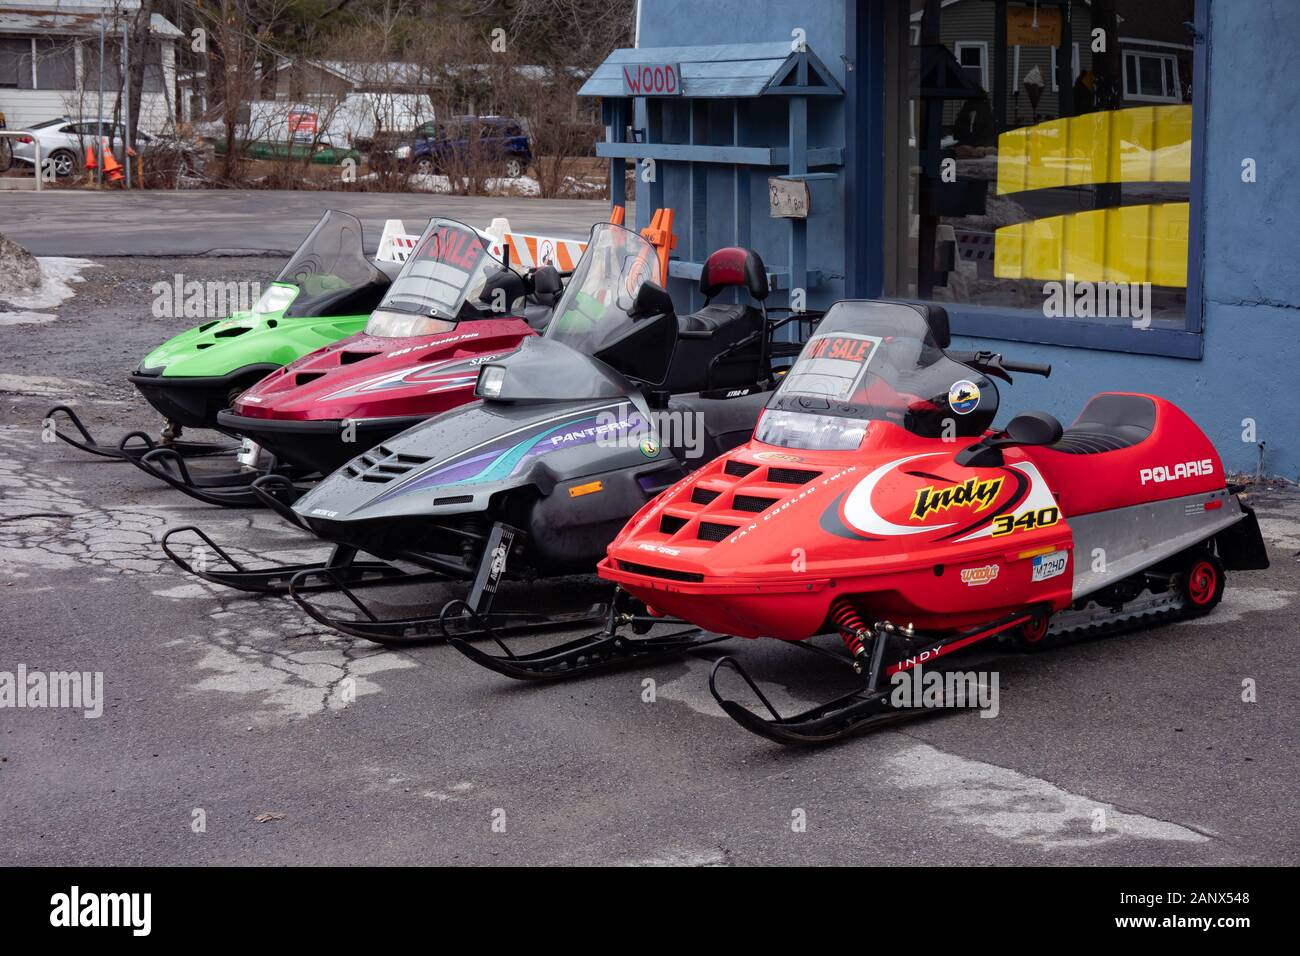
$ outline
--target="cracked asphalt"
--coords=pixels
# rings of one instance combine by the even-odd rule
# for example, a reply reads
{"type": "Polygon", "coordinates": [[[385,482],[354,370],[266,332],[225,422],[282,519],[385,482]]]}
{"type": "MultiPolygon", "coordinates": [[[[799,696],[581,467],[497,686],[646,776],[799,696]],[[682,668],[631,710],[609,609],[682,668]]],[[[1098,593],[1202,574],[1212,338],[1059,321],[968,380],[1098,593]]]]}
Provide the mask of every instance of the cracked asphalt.
{"type": "MultiPolygon", "coordinates": [[[[195,279],[264,279],[277,268],[274,259],[103,259],[45,324],[0,325],[0,672],[76,670],[104,673],[104,715],[91,720],[74,710],[0,708],[0,864],[756,864],[1290,864],[1300,848],[1295,798],[1300,497],[1278,492],[1253,494],[1274,564],[1267,572],[1233,574],[1222,606],[1207,618],[1031,655],[994,649],[974,659],[1000,674],[1000,713],[992,720],[967,712],[932,717],[819,751],[790,751],[746,734],[721,713],[706,690],[713,653],[555,686],[520,686],[476,668],[445,645],[387,651],[318,626],[287,599],[248,597],[189,578],[164,558],[155,540],[168,527],[195,523],[242,557],[298,561],[321,552],[267,512],[223,511],[192,501],[136,471],[42,439],[42,415],[53,403],[75,403],[98,434],[157,425],[124,377],[148,348],[195,320],[152,318],[148,286],[179,271],[195,279]],[[1256,703],[1241,700],[1245,680],[1255,682],[1256,703]]],[[[806,706],[847,689],[850,677],[822,658],[763,643],[722,644],[776,691],[777,705],[806,706]]],[[[579,580],[512,591],[511,600],[530,603],[590,600],[600,589],[579,580]]],[[[555,637],[519,640],[525,650],[555,637]]]]}

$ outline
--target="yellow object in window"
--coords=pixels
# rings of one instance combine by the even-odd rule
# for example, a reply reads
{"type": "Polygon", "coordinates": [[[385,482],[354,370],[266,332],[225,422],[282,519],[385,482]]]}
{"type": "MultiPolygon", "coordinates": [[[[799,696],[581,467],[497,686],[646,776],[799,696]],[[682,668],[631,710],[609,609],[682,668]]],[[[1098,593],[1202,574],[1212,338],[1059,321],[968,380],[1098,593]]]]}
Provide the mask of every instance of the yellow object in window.
{"type": "Polygon", "coordinates": [[[1148,106],[1092,113],[1054,120],[1000,134],[998,140],[998,194],[1029,190],[1105,183],[1144,182],[1189,182],[1190,176],[1192,109],[1190,105],[1148,106]]]}
{"type": "Polygon", "coordinates": [[[1183,202],[1118,207],[1051,217],[1000,228],[996,232],[994,274],[999,278],[1057,280],[1072,276],[1079,281],[1149,283],[1157,286],[1184,287],[1186,283],[1188,248],[1189,203],[1183,202]]]}

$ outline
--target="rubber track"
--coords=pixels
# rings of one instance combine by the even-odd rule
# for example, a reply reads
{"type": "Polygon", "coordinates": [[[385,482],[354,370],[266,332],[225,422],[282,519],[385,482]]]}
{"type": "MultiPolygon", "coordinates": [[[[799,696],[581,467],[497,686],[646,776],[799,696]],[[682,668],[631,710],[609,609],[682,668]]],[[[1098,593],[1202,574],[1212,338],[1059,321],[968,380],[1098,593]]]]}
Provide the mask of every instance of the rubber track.
{"type": "Polygon", "coordinates": [[[1045,648],[1062,646],[1088,640],[1099,639],[1179,621],[1195,615],[1189,615],[1184,604],[1145,611],[1126,612],[1122,609],[1111,619],[1093,623],[1077,625],[1059,631],[1049,630],[1040,646],[1045,648]]]}

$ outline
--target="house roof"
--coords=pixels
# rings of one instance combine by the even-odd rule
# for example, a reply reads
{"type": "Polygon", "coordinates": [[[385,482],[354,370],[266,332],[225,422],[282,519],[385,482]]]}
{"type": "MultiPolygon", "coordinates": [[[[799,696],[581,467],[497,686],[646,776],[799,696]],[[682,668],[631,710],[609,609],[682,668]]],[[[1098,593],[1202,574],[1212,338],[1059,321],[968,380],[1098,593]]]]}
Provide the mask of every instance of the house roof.
{"type": "MultiPolygon", "coordinates": [[[[51,33],[67,35],[93,35],[99,32],[101,19],[110,30],[119,30],[128,18],[126,14],[136,7],[124,6],[115,15],[112,7],[107,3],[100,5],[45,7],[0,3],[0,33],[51,33]]],[[[153,13],[150,19],[150,32],[163,39],[177,39],[186,35],[161,14],[153,13]]]]}
{"type": "Polygon", "coordinates": [[[811,63],[818,82],[834,92],[842,92],[838,82],[810,51],[794,53],[789,40],[773,42],[654,48],[624,48],[613,51],[579,90],[580,97],[625,97],[623,66],[640,64],[673,64],[679,67],[683,95],[687,97],[754,97],[777,91],[777,87],[789,71],[788,65],[800,56],[811,63]]]}
{"type": "MultiPolygon", "coordinates": [[[[459,66],[448,66],[435,69],[422,64],[399,61],[350,61],[311,59],[296,60],[285,58],[276,63],[276,73],[295,65],[320,69],[356,86],[379,85],[422,87],[432,86],[442,77],[479,72],[486,73],[495,68],[493,64],[467,64],[459,66]]],[[[552,71],[548,67],[524,64],[512,67],[515,73],[529,79],[544,80],[552,71]]],[[[572,76],[583,76],[587,72],[577,68],[567,68],[572,76]]]]}

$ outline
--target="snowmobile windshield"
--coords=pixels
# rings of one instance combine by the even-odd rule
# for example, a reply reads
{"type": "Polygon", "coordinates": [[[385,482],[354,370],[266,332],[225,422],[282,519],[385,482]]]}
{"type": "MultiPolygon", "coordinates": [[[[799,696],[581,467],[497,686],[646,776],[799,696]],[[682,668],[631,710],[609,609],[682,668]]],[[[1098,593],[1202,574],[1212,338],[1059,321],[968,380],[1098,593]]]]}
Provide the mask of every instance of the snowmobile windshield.
{"type": "Polygon", "coordinates": [[[355,299],[353,292],[374,284],[387,285],[387,277],[366,258],[363,247],[363,230],[360,221],[353,215],[330,209],[321,218],[277,276],[274,282],[294,285],[300,290],[286,313],[291,316],[329,315],[334,302],[342,305],[355,299]]]}
{"type": "Polygon", "coordinates": [[[764,411],[754,438],[768,444],[801,449],[850,450],[858,448],[873,421],[888,421],[923,437],[981,435],[996,413],[998,394],[992,383],[978,372],[949,358],[936,342],[921,308],[906,303],[851,301],[834,304],[809,340],[764,411]]]}
{"type": "Polygon", "coordinates": [[[628,314],[643,283],[647,281],[662,285],[659,262],[655,248],[638,234],[609,223],[600,223],[594,227],[587,246],[558,304],[545,334],[585,354],[593,355],[622,337],[636,321],[628,314]]]}
{"type": "Polygon", "coordinates": [[[489,277],[504,265],[489,252],[488,245],[472,227],[447,219],[432,219],[393,284],[366,326],[366,334],[388,337],[427,335],[451,330],[459,320],[484,317],[494,313],[478,300],[489,277]]]}

